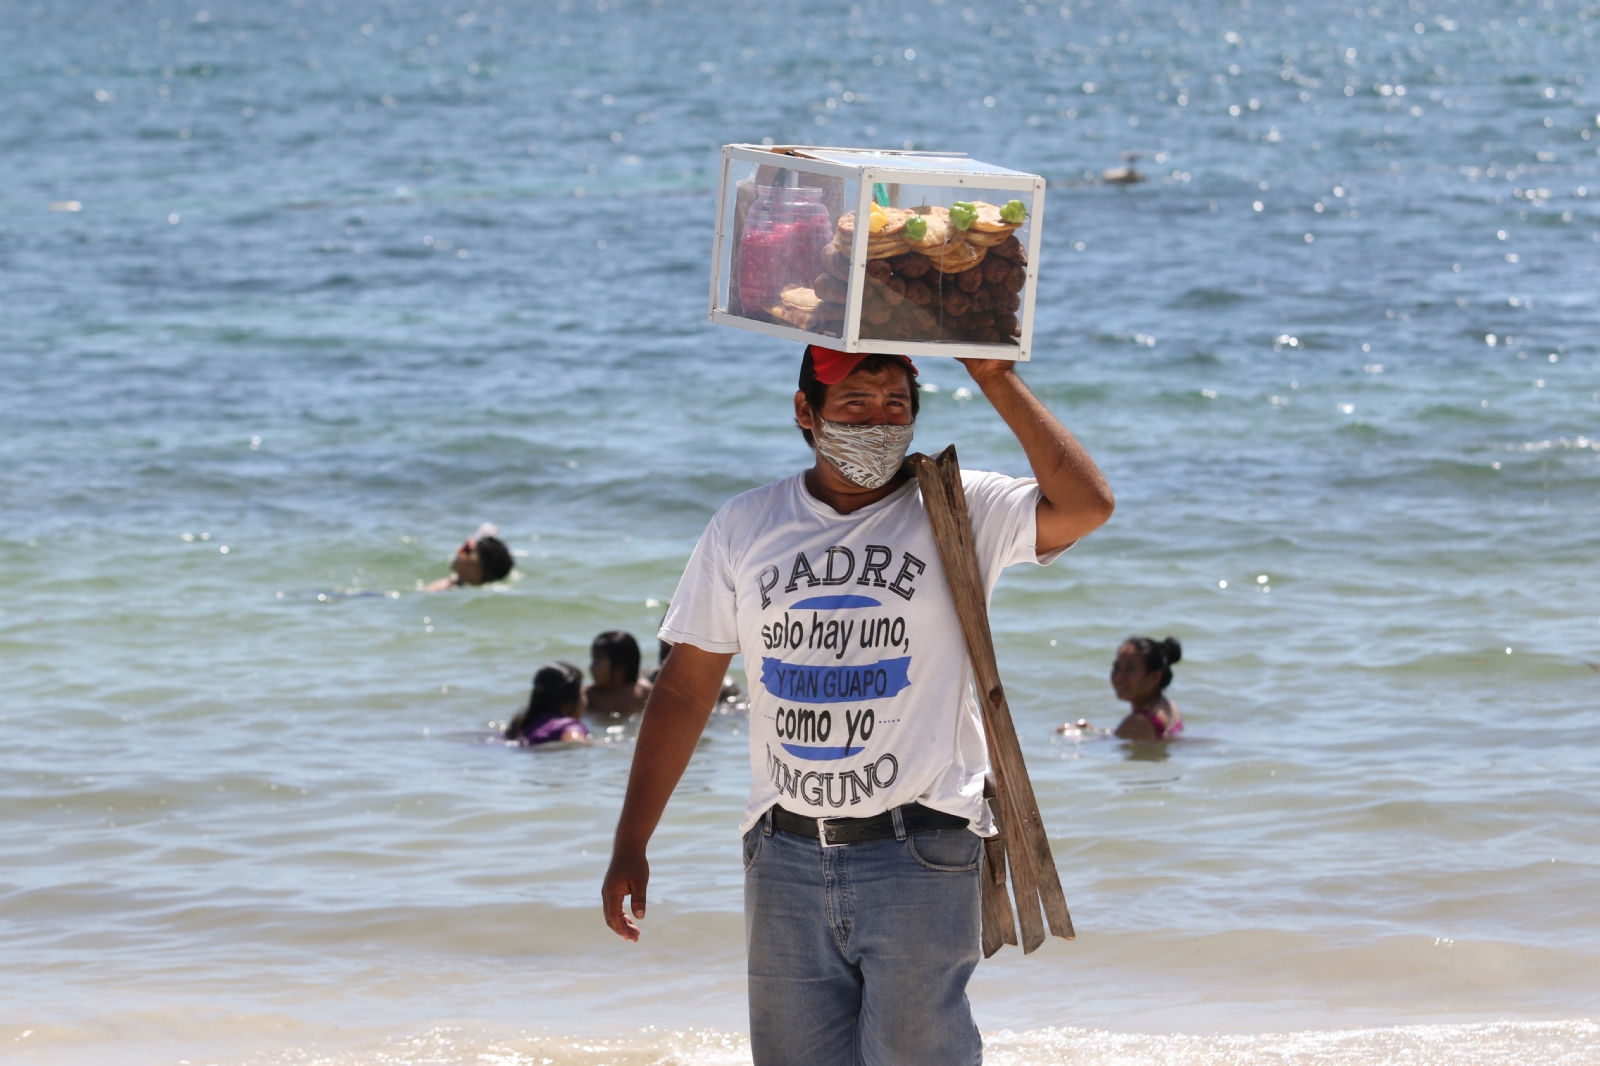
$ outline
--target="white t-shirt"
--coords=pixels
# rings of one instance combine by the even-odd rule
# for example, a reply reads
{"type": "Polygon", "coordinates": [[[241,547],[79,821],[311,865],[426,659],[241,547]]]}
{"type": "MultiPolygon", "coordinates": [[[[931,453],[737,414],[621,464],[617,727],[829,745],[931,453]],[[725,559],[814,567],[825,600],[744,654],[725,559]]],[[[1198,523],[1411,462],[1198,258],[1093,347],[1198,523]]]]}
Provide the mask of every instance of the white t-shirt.
{"type": "MultiPolygon", "coordinates": [[[[753,788],[741,832],[747,831],[772,804],[813,817],[867,817],[913,801],[968,819],[975,833],[993,834],[982,794],[988,759],[980,712],[971,691],[969,658],[916,479],[882,500],[846,516],[811,496],[799,474],[733,498],[714,516],[691,556],[659,633],[662,639],[720,653],[743,653],[751,688],[750,737],[753,788]]],[[[987,594],[991,594],[1003,567],[1026,561],[1049,563],[1060,553],[1036,554],[1037,482],[986,472],[961,472],[987,594]]]]}

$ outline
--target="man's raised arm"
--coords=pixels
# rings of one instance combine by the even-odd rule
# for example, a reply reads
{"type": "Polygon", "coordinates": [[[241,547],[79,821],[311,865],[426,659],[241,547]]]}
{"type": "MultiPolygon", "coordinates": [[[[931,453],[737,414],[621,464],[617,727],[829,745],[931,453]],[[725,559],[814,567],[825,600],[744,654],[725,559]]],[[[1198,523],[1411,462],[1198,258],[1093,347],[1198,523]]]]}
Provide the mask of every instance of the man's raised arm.
{"type": "Polygon", "coordinates": [[[606,924],[625,940],[636,941],[640,935],[636,919],[644,919],[649,869],[645,850],[673,791],[684,772],[718,698],[732,655],[708,652],[682,642],[674,646],[649,696],[638,736],[623,808],[614,839],[612,858],[601,891],[606,924]],[[631,915],[624,911],[623,899],[631,896],[631,915]]]}
{"type": "Polygon", "coordinates": [[[1043,497],[1037,509],[1036,551],[1041,554],[1063,548],[1099,528],[1111,517],[1115,502],[1111,489],[1096,464],[1075,438],[1021,380],[1010,360],[960,360],[1022,445],[1037,480],[1043,497]]]}

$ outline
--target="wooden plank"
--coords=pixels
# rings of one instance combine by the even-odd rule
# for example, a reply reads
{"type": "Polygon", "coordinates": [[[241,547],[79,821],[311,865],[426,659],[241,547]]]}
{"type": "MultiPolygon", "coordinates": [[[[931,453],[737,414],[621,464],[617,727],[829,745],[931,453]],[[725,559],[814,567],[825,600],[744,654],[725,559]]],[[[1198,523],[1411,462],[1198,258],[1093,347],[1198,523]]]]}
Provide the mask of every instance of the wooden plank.
{"type": "Polygon", "coordinates": [[[982,890],[982,940],[984,957],[991,957],[1004,943],[1016,946],[1018,942],[1011,900],[1006,887],[1006,854],[1003,817],[998,809],[998,803],[991,776],[985,782],[985,797],[996,825],[997,833],[984,841],[985,866],[982,890]]]}
{"type": "Polygon", "coordinates": [[[1036,813],[1031,817],[1015,790],[1018,777],[1027,778],[1014,732],[1005,705],[993,652],[984,583],[952,449],[947,449],[938,459],[919,462],[916,469],[956,610],[966,639],[984,721],[999,804],[1007,825],[1014,828],[1007,852],[1017,907],[1017,917],[1024,954],[1033,952],[1045,939],[1044,923],[1040,920],[1040,872],[1037,867],[1037,849],[1029,837],[1040,821],[1036,813]]]}
{"type": "MultiPolygon", "coordinates": [[[[1003,824],[1022,828],[1027,823],[1018,813],[1010,785],[1012,766],[996,748],[997,733],[990,724],[992,700],[985,698],[993,686],[987,659],[992,648],[981,572],[977,570],[976,551],[969,522],[962,522],[942,461],[924,461],[916,465],[925,505],[945,567],[946,578],[968,647],[987,733],[999,808],[1003,824]]],[[[1008,847],[1006,852],[1017,903],[1017,911],[1024,953],[1031,953],[1045,938],[1037,904],[1037,878],[1032,866],[1032,851],[1025,847],[1008,847]]]]}
{"type": "MultiPolygon", "coordinates": [[[[1004,864],[1003,845],[997,837],[984,841],[984,870],[981,891],[981,941],[984,958],[990,958],[1006,943],[1005,930],[1010,918],[1010,901],[1003,884],[997,884],[991,874],[997,865],[996,851],[999,851],[998,864],[1004,864]],[[999,847],[992,846],[999,842],[999,847]]],[[[1015,943],[1014,931],[1010,942],[1015,943]]]]}
{"type": "MultiPolygon", "coordinates": [[[[1024,827],[1017,837],[1017,849],[1030,851],[1028,866],[1052,933],[1067,939],[1075,937],[1051,850],[1000,680],[988,622],[987,597],[981,576],[955,448],[952,444],[939,458],[940,480],[945,484],[965,546],[976,591],[982,642],[976,661],[982,659],[986,676],[982,677],[979,692],[989,694],[984,720],[990,740],[991,760],[997,755],[1007,764],[1007,783],[1014,796],[1013,823],[1024,827]]],[[[1019,885],[1019,903],[1026,897],[1031,912],[1033,894],[1019,885]]]]}
{"type": "Polygon", "coordinates": [[[1075,934],[1000,679],[988,619],[987,597],[961,481],[956,451],[952,444],[936,460],[920,454],[908,457],[917,475],[957,613],[967,644],[987,737],[998,810],[1006,837],[1005,857],[1009,866],[1024,954],[1033,952],[1045,938],[1041,907],[1052,934],[1071,940],[1075,934]]]}
{"type": "Polygon", "coordinates": [[[940,479],[945,484],[970,562],[971,576],[975,578],[982,635],[981,657],[988,675],[979,691],[988,693],[990,707],[986,709],[986,731],[1000,743],[991,742],[991,752],[1000,754],[1008,763],[1008,784],[1015,792],[1015,823],[1026,826],[1018,843],[1032,852],[1030,866],[1037,883],[1039,898],[1053,934],[1072,940],[1074,933],[1056,868],[1011,717],[1000,680],[988,622],[987,599],[978,566],[975,543],[953,444],[939,457],[940,479]]]}

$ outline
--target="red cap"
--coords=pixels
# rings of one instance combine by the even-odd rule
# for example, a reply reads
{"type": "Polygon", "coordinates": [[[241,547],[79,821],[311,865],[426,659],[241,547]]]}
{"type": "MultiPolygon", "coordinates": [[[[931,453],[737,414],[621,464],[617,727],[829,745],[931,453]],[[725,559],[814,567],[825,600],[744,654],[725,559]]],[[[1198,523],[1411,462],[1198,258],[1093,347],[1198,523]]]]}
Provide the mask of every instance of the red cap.
{"type": "MultiPolygon", "coordinates": [[[[849,353],[812,344],[808,347],[813,361],[814,376],[822,385],[832,385],[844,380],[869,353],[849,353]]],[[[919,372],[908,356],[898,355],[916,377],[919,372]]]]}

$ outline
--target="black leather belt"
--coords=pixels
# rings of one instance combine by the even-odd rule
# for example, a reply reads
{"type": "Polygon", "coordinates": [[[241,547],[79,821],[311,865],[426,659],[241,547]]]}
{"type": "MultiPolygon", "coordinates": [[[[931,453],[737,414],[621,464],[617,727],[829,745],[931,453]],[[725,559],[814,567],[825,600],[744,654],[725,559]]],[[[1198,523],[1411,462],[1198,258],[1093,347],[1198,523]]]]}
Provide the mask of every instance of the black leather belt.
{"type": "MultiPolygon", "coordinates": [[[[820,842],[823,847],[828,847],[896,837],[893,810],[862,818],[813,818],[790,812],[780,806],[773,806],[771,812],[773,825],[783,831],[820,842]]],[[[958,828],[965,829],[969,824],[968,819],[931,809],[916,802],[898,807],[906,834],[958,828]]]]}

